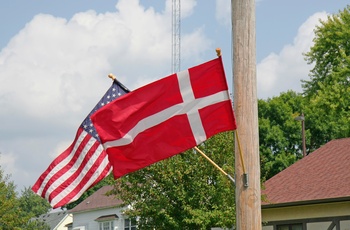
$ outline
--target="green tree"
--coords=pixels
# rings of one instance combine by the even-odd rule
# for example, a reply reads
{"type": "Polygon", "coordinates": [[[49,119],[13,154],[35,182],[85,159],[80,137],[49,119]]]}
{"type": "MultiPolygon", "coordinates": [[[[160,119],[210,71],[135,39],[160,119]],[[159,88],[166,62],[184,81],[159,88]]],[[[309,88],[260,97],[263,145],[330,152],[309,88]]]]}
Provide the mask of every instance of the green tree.
{"type": "Polygon", "coordinates": [[[28,188],[24,188],[21,192],[21,196],[18,199],[18,205],[20,209],[23,213],[24,214],[23,218],[27,221],[23,224],[23,229],[30,230],[49,230],[50,226],[46,223],[38,220],[37,221],[35,217],[39,217],[40,215],[45,214],[49,211],[50,211],[51,207],[47,200],[44,199],[36,194],[32,191],[31,187],[26,187],[28,188]]]}
{"type": "Polygon", "coordinates": [[[46,223],[38,220],[32,219],[28,221],[23,229],[30,230],[50,230],[50,226],[46,223]]]}
{"type": "Polygon", "coordinates": [[[349,86],[349,65],[350,45],[349,41],[350,35],[350,12],[349,14],[350,6],[347,6],[344,10],[335,15],[328,16],[327,20],[320,21],[320,25],[316,27],[314,31],[315,33],[314,44],[306,54],[304,54],[308,64],[314,64],[313,69],[309,72],[310,80],[303,80],[303,86],[304,92],[306,96],[313,96],[317,94],[318,90],[321,90],[322,86],[320,84],[327,86],[337,83],[344,84],[344,86],[349,86]]]}
{"type": "Polygon", "coordinates": [[[316,27],[315,32],[314,44],[311,48],[309,52],[304,55],[309,64],[315,64],[310,73],[310,80],[303,82],[304,93],[308,100],[308,112],[307,110],[308,121],[306,125],[311,132],[311,137],[309,145],[311,152],[331,140],[350,136],[350,41],[350,5],[343,10],[336,14],[330,16],[318,26],[316,27]]]}
{"type": "Polygon", "coordinates": [[[51,207],[47,200],[44,199],[36,194],[32,191],[31,187],[26,187],[28,188],[23,188],[25,189],[21,191],[21,195],[19,199],[19,206],[21,209],[23,211],[28,215],[32,217],[37,217],[48,212],[51,208],[51,207]]]}
{"type": "MultiPolygon", "coordinates": [[[[258,101],[259,133],[259,144],[261,164],[261,172],[262,180],[268,179],[289,166],[302,157],[302,147],[301,124],[293,119],[300,115],[305,110],[304,99],[302,95],[292,91],[279,94],[280,96],[258,101]]],[[[307,137],[309,137],[309,132],[307,129],[307,137]]]]}
{"type": "Polygon", "coordinates": [[[314,43],[309,52],[305,53],[305,58],[308,63],[314,65],[309,75],[311,79],[302,81],[303,94],[296,94],[292,92],[283,93],[279,96],[266,100],[259,100],[259,131],[262,174],[263,179],[267,179],[276,174],[288,166],[301,157],[300,124],[295,123],[294,118],[303,112],[305,116],[306,140],[307,153],[310,153],[331,140],[350,136],[350,17],[350,6],[348,6],[337,14],[328,16],[327,20],[321,22],[314,30],[315,34],[314,43]]]}
{"type": "Polygon", "coordinates": [[[13,181],[10,180],[10,175],[5,174],[0,166],[0,230],[18,230],[22,229],[35,230],[46,230],[50,228],[44,223],[36,221],[31,221],[31,218],[47,212],[51,206],[47,202],[38,196],[33,193],[30,188],[27,188],[22,191],[22,195],[23,196],[19,197],[16,191],[16,187],[13,181]]]}
{"type": "Polygon", "coordinates": [[[16,187],[12,181],[10,181],[10,176],[4,174],[4,172],[0,167],[0,229],[6,230],[21,229],[21,227],[25,225],[29,218],[26,217],[25,213],[21,210],[19,206],[19,202],[16,191],[15,192],[16,187]]]}
{"type": "MultiPolygon", "coordinates": [[[[234,187],[231,181],[227,177],[223,175],[204,158],[198,153],[193,150],[189,150],[184,153],[175,156],[125,176],[117,180],[115,188],[113,192],[118,198],[124,201],[124,205],[129,205],[130,209],[126,209],[126,214],[132,217],[140,217],[138,224],[140,229],[209,229],[216,226],[223,227],[231,227],[235,224],[234,187]]],[[[203,144],[200,147],[209,157],[231,175],[233,175],[233,167],[234,163],[233,150],[233,137],[232,132],[225,132],[217,135],[208,140],[203,144]]]]}

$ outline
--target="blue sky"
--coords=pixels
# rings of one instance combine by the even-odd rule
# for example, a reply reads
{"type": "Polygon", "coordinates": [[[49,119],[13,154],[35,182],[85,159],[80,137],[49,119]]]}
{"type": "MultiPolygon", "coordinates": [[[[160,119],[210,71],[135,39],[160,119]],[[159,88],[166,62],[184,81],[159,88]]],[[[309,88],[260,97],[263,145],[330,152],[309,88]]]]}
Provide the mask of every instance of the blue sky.
{"type": "MultiPolygon", "coordinates": [[[[132,90],[171,73],[171,1],[147,0],[60,0],[45,1],[41,0],[12,0],[0,2],[0,165],[21,190],[25,186],[31,186],[52,160],[70,144],[74,138],[77,127],[111,84],[108,74],[113,72],[121,82],[132,90]]],[[[347,7],[347,1],[312,0],[302,1],[261,0],[256,2],[256,28],[258,97],[264,99],[275,96],[290,89],[301,92],[300,79],[307,79],[310,68],[303,59],[302,53],[307,51],[312,44],[313,30],[319,19],[326,19],[327,14],[337,13],[347,7]]],[[[231,31],[230,0],[187,0],[181,2],[181,69],[186,69],[216,57],[215,48],[220,47],[223,53],[224,65],[229,86],[232,90],[231,31]]]]}

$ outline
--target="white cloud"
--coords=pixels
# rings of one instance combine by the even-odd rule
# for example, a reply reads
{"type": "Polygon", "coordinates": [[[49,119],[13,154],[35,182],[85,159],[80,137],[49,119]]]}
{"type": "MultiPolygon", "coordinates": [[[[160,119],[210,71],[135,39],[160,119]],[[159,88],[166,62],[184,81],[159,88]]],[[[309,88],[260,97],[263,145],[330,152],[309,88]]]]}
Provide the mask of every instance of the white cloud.
{"type": "Polygon", "coordinates": [[[10,176],[16,172],[16,170],[14,166],[15,162],[17,157],[12,153],[1,153],[0,155],[0,159],[2,167],[2,171],[3,170],[5,175],[10,175],[10,176]]]}
{"type": "Polygon", "coordinates": [[[205,51],[208,51],[212,44],[211,40],[206,39],[202,39],[205,38],[204,30],[204,27],[202,27],[197,29],[192,33],[183,35],[181,39],[181,45],[188,48],[182,50],[181,54],[184,60],[192,59],[193,62],[193,59],[195,63],[200,63],[200,58],[205,51]]]}
{"type": "MultiPolygon", "coordinates": [[[[217,21],[224,25],[229,26],[231,26],[232,23],[231,22],[232,15],[231,10],[232,12],[231,2],[233,1],[221,0],[216,0],[216,9],[215,13],[217,21]]],[[[257,5],[264,0],[256,0],[255,5],[257,5]]]]}
{"type": "Polygon", "coordinates": [[[301,83],[302,78],[307,81],[309,72],[312,66],[308,65],[304,59],[303,53],[308,52],[313,43],[314,33],[315,26],[319,23],[319,19],[325,20],[328,16],[324,11],[319,13],[316,13],[310,17],[301,25],[295,38],[292,44],[285,45],[281,51],[278,54],[272,53],[262,60],[257,66],[258,97],[259,98],[265,99],[272,96],[278,96],[281,92],[285,92],[289,90],[293,90],[298,92],[302,92],[301,83]]]}
{"type": "MultiPolygon", "coordinates": [[[[291,44],[286,44],[279,53],[271,53],[259,63],[257,63],[257,80],[258,98],[265,99],[273,96],[277,96],[282,92],[289,90],[293,90],[298,92],[302,92],[301,83],[301,79],[305,80],[309,79],[308,75],[312,66],[308,65],[304,59],[303,53],[308,52],[313,43],[312,40],[314,36],[313,30],[319,23],[319,19],[326,20],[328,14],[325,12],[318,12],[309,17],[299,28],[298,32],[291,44]]],[[[216,0],[216,17],[219,22],[229,27],[231,26],[231,2],[223,0],[216,0]]],[[[256,1],[256,4],[260,4],[262,0],[260,1],[256,1]]]]}
{"type": "MultiPolygon", "coordinates": [[[[197,1],[195,0],[187,0],[185,1],[179,1],[180,3],[180,14],[181,18],[185,18],[188,17],[193,14],[193,11],[196,5],[197,5],[197,1]]],[[[173,1],[171,0],[167,0],[166,3],[166,8],[165,12],[170,15],[172,15],[173,3],[172,5],[173,1]]]]}
{"type": "MultiPolygon", "coordinates": [[[[152,8],[144,9],[137,0],[121,0],[116,6],[117,12],[101,14],[97,14],[93,10],[76,14],[70,20],[42,14],[35,16],[31,22],[11,40],[9,44],[0,54],[0,105],[5,113],[11,107],[19,107],[26,113],[39,118],[56,117],[68,112],[79,112],[84,109],[87,102],[99,95],[106,87],[106,76],[109,72],[113,72],[130,88],[136,88],[148,78],[153,81],[155,76],[162,77],[158,73],[170,72],[171,30],[170,15],[157,13],[152,8]]],[[[204,34],[196,31],[192,34],[184,35],[183,49],[186,50],[186,37],[200,39],[205,42],[204,34]]],[[[203,45],[198,44],[195,50],[191,45],[192,56],[202,51],[203,45]]],[[[195,1],[189,1],[193,4],[183,4],[188,13],[194,5],[195,1]]]]}
{"type": "Polygon", "coordinates": [[[223,0],[216,0],[216,19],[221,23],[228,26],[231,25],[231,1],[223,0]]]}

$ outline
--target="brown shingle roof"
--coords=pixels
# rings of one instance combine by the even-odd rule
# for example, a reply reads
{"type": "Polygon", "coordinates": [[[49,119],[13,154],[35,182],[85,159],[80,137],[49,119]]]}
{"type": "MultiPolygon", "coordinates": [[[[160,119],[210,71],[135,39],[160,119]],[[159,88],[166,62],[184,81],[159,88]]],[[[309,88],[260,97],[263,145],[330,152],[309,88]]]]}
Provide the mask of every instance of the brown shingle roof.
{"type": "Polygon", "coordinates": [[[106,193],[112,190],[114,186],[110,186],[108,185],[103,187],[102,187],[72,209],[70,211],[71,213],[87,211],[104,208],[115,207],[123,203],[122,202],[122,201],[117,199],[112,195],[107,197],[106,193]]]}
{"type": "Polygon", "coordinates": [[[267,203],[263,204],[277,204],[298,202],[331,199],[350,198],[350,138],[343,138],[345,139],[332,140],[312,153],[292,165],[265,182],[265,188],[262,192],[262,194],[266,195],[267,203]]]}

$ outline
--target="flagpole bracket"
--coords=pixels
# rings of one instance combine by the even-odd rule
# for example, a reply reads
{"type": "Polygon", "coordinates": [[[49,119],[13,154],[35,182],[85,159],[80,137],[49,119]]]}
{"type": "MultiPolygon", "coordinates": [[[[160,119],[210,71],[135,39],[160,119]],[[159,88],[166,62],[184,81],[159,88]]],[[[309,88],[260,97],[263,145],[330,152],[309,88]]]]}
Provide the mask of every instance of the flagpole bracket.
{"type": "Polygon", "coordinates": [[[245,188],[249,187],[249,178],[247,173],[244,173],[243,176],[243,184],[245,188]]]}

